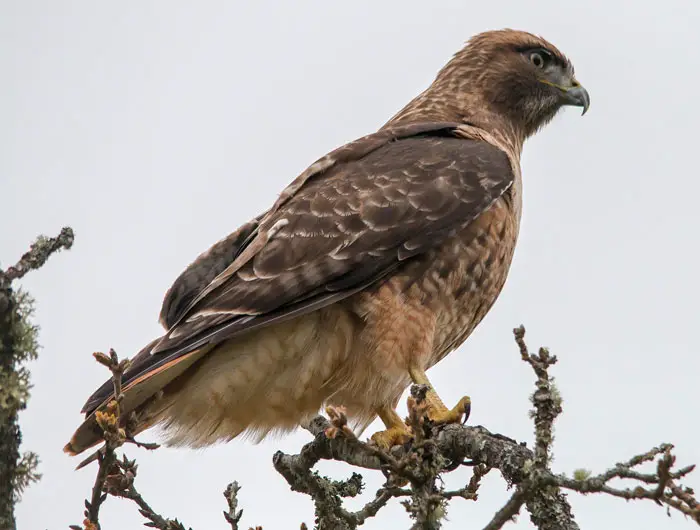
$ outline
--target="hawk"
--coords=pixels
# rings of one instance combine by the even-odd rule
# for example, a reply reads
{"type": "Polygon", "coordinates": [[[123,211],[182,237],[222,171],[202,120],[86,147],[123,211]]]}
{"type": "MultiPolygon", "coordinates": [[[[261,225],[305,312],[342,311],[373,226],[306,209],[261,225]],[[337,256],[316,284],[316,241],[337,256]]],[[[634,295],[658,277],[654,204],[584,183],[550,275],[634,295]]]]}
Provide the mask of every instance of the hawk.
{"type": "MultiPolygon", "coordinates": [[[[166,332],[139,352],[124,375],[122,411],[128,414],[133,434],[160,424],[169,445],[199,447],[230,440],[243,433],[261,439],[271,432],[289,431],[316,414],[326,404],[342,405],[355,426],[364,429],[378,416],[387,427],[371,438],[384,448],[405,440],[411,433],[394,408],[410,383],[428,385],[427,414],[436,424],[461,421],[471,402],[465,396],[452,409],[445,406],[431,385],[425,372],[466,340],[493,305],[506,280],[518,235],[521,212],[520,157],[524,141],[548,123],[564,105],[589,108],[589,95],[575,78],[573,65],[554,45],[533,34],[508,29],[477,34],[439,71],[433,83],[377,131],[338,148],[316,161],[283,190],[271,208],[212,246],[185,269],[165,295],[160,320],[166,332]]],[[[82,411],[87,415],[64,450],[71,454],[80,453],[103,439],[94,415],[113,398],[112,382],[106,382],[88,399],[82,411]]]]}

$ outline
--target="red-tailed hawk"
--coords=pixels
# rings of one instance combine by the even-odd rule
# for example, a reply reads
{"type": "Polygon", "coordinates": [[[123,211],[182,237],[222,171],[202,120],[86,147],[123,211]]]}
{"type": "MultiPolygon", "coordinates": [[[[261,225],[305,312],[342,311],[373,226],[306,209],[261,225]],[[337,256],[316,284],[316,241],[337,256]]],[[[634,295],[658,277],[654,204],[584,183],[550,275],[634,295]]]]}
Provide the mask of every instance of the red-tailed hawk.
{"type": "MultiPolygon", "coordinates": [[[[410,382],[430,385],[425,371],[461,344],[486,314],[504,286],[515,247],[521,212],[520,155],[524,141],[549,122],[563,105],[589,108],[589,94],[576,80],[571,62],[552,44],[527,32],[504,30],[477,34],[438,74],[434,82],[377,132],[344,145],[315,162],[285,189],[270,209],[200,255],[178,278],[165,297],[160,319],[167,332],[140,351],[124,376],[123,412],[131,413],[136,433],[156,424],[163,425],[169,444],[197,447],[231,439],[244,432],[263,437],[271,431],[290,430],[317,413],[324,404],[344,405],[355,425],[365,427],[378,415],[388,428],[372,438],[384,447],[404,439],[409,431],[394,409],[410,382]]],[[[112,398],[112,384],[108,381],[89,398],[83,410],[87,416],[64,449],[74,455],[102,440],[94,414],[112,398]]],[[[465,396],[452,410],[445,407],[431,386],[427,396],[429,416],[438,423],[459,421],[470,402],[465,396]]]]}

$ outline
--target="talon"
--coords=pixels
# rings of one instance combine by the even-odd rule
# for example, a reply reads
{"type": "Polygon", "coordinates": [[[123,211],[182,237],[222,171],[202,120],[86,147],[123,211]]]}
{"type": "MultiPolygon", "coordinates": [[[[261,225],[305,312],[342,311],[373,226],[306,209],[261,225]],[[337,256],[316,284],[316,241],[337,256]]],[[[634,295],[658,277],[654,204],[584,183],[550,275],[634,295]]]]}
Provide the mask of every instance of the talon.
{"type": "Polygon", "coordinates": [[[456,406],[451,409],[446,407],[434,389],[423,369],[415,366],[409,369],[410,376],[414,384],[419,385],[424,385],[428,387],[424,397],[424,401],[427,406],[427,416],[433,423],[438,424],[462,423],[463,415],[465,423],[469,416],[471,408],[471,401],[468,395],[461,398],[456,406]]]}
{"type": "Polygon", "coordinates": [[[464,417],[461,423],[466,424],[471,412],[471,400],[469,396],[464,396],[460,402],[463,402],[463,409],[464,417]]]}
{"type": "Polygon", "coordinates": [[[448,409],[441,403],[430,403],[428,411],[428,417],[433,423],[438,424],[464,423],[469,416],[471,408],[471,401],[468,396],[464,396],[452,409],[448,409]]]}

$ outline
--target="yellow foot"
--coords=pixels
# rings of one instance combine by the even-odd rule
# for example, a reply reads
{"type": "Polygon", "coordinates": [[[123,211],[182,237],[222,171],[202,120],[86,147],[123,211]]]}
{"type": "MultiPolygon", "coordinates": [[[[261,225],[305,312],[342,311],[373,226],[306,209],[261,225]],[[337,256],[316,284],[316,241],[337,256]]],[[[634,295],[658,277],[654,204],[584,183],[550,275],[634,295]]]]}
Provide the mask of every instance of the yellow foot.
{"type": "Polygon", "coordinates": [[[396,445],[402,445],[412,439],[413,435],[410,429],[392,407],[387,405],[378,408],[377,413],[387,429],[376,433],[371,437],[371,442],[380,448],[387,450],[396,445]]]}
{"type": "Polygon", "coordinates": [[[450,410],[446,407],[434,389],[423,369],[418,367],[410,367],[409,373],[414,384],[423,385],[428,387],[425,397],[426,412],[429,419],[437,424],[461,423],[463,416],[465,423],[469,416],[471,408],[471,399],[467,396],[462,397],[457,405],[450,410]]]}
{"type": "Polygon", "coordinates": [[[466,422],[470,414],[471,406],[471,401],[468,396],[464,396],[452,409],[448,409],[442,402],[434,391],[430,389],[426,397],[427,405],[427,415],[430,420],[436,424],[446,424],[466,422]]]}
{"type": "Polygon", "coordinates": [[[405,424],[401,424],[376,433],[371,436],[371,442],[378,447],[382,449],[387,450],[396,445],[402,445],[411,440],[413,436],[409,428],[405,424]]]}
{"type": "MultiPolygon", "coordinates": [[[[394,445],[402,445],[413,439],[413,435],[410,429],[401,419],[393,409],[388,407],[383,407],[378,410],[378,414],[387,427],[386,430],[375,433],[371,438],[371,443],[385,451],[389,451],[394,445]]],[[[390,481],[397,487],[402,487],[408,484],[408,480],[402,477],[394,476],[390,481]]]]}

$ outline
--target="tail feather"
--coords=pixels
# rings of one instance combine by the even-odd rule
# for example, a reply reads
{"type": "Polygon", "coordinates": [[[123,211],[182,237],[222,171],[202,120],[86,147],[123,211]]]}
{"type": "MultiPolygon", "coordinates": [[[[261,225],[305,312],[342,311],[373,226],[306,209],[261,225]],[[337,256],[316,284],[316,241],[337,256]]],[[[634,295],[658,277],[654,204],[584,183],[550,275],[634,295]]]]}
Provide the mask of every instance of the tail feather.
{"type": "MultiPolygon", "coordinates": [[[[122,392],[124,396],[120,404],[120,410],[124,417],[134,411],[139,412],[155,396],[184,372],[205,354],[211,350],[212,346],[205,346],[194,350],[167,363],[141,375],[123,387],[122,392]]],[[[64,446],[63,451],[68,454],[75,456],[103,441],[103,433],[96,420],[96,412],[102,410],[113,398],[113,393],[102,400],[102,402],[86,414],[86,418],[76,430],[68,443],[64,446]]],[[[136,431],[140,432],[152,426],[152,420],[148,420],[145,415],[143,420],[137,423],[135,427],[136,431]]]]}

